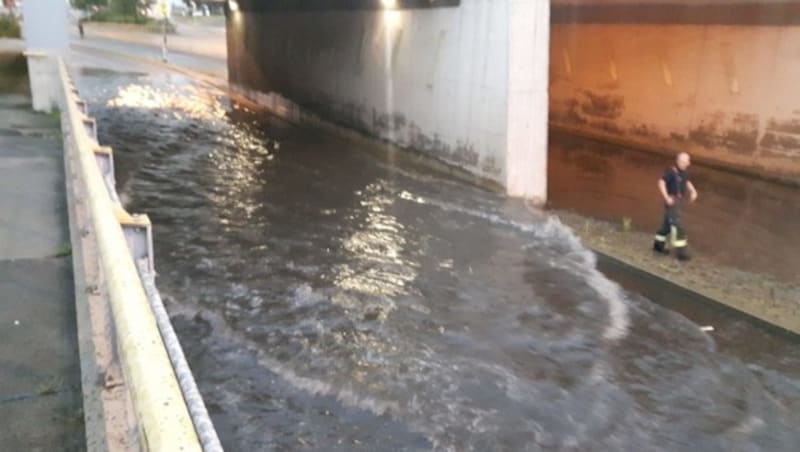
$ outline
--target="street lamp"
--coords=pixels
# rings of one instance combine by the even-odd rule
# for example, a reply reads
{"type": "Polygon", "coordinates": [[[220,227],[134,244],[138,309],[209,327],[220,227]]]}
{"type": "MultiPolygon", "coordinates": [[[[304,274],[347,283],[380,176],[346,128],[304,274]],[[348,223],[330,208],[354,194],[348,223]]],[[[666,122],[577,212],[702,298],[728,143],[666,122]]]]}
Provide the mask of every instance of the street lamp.
{"type": "Polygon", "coordinates": [[[158,4],[159,9],[162,17],[162,31],[163,35],[162,42],[162,60],[167,63],[167,25],[170,14],[170,4],[165,0],[160,0],[158,4]]]}

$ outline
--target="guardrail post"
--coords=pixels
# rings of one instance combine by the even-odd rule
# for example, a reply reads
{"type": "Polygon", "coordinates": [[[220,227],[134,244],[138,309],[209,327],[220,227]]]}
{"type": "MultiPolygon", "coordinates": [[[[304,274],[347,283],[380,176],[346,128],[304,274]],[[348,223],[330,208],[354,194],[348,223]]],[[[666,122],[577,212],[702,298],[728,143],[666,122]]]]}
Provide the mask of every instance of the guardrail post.
{"type": "Polygon", "coordinates": [[[88,116],[88,105],[86,102],[82,100],[78,100],[76,103],[80,112],[88,116]]]}
{"type": "Polygon", "coordinates": [[[96,122],[94,118],[85,117],[81,120],[83,124],[86,129],[87,135],[93,140],[97,141],[97,129],[96,122]]]}
{"type": "Polygon", "coordinates": [[[114,167],[113,150],[107,146],[98,146],[94,148],[95,158],[108,188],[112,190],[116,185],[114,167]]]}
{"type": "Polygon", "coordinates": [[[152,235],[152,226],[148,216],[145,214],[136,214],[130,215],[120,209],[117,212],[117,217],[121,226],[129,247],[130,251],[135,262],[146,260],[150,273],[154,272],[154,261],[152,235]]]}

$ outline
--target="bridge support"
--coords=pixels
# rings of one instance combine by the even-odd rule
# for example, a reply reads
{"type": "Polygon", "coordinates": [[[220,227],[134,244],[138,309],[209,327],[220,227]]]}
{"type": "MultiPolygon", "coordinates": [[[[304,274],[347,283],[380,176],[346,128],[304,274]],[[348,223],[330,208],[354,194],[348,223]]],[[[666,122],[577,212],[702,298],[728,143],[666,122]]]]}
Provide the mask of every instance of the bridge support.
{"type": "Polygon", "coordinates": [[[449,1],[405,0],[386,2],[320,0],[307,3],[240,0],[235,8],[227,7],[227,26],[229,79],[232,90],[291,122],[313,117],[344,129],[355,130],[368,137],[419,152],[475,175],[480,181],[505,188],[510,195],[545,202],[547,187],[547,138],[550,1],[514,0],[489,0],[449,1]]]}
{"type": "Polygon", "coordinates": [[[510,0],[509,5],[508,109],[506,159],[506,187],[509,195],[529,199],[542,204],[546,201],[547,191],[548,98],[549,45],[550,23],[550,1],[510,0]]]}

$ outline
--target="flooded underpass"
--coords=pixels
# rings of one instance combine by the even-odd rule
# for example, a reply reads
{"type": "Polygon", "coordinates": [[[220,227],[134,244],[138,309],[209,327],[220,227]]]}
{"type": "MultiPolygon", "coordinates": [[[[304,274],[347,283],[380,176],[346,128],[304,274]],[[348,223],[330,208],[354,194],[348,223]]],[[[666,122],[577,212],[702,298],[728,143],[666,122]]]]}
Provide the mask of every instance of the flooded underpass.
{"type": "MultiPolygon", "coordinates": [[[[735,335],[725,339],[703,332],[695,322],[607,279],[596,267],[595,258],[566,227],[544,213],[533,213],[514,201],[403,165],[397,155],[378,156],[359,150],[357,145],[232,108],[223,94],[175,74],[145,70],[127,73],[88,58],[77,72],[79,88],[98,120],[101,143],[114,147],[119,188],[130,211],[148,213],[153,221],[159,286],[226,450],[453,450],[795,450],[800,440],[800,362],[795,341],[738,318],[725,318],[735,335]]],[[[691,302],[691,295],[661,290],[669,303],[691,302]]],[[[641,280],[621,281],[632,289],[641,280]]]]}

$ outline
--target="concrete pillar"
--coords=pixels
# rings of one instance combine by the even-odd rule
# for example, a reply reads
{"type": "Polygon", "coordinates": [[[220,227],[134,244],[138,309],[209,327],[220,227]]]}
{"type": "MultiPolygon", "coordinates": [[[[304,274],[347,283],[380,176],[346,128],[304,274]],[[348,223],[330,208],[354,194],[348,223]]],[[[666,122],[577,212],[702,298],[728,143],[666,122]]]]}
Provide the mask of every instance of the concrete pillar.
{"type": "Polygon", "coordinates": [[[37,111],[49,111],[58,106],[59,98],[59,79],[55,64],[56,57],[66,54],[69,49],[69,38],[68,34],[69,14],[68,3],[64,0],[30,0],[23,3],[23,36],[25,40],[33,107],[37,111]]]}
{"type": "Polygon", "coordinates": [[[508,113],[507,137],[506,180],[507,191],[510,196],[528,198],[542,205],[546,200],[547,194],[548,96],[550,11],[550,1],[509,0],[508,113]]]}
{"type": "Polygon", "coordinates": [[[50,54],[44,52],[26,51],[25,55],[27,59],[33,110],[40,112],[52,112],[56,107],[60,107],[60,92],[58,70],[55,60],[50,54]]]}

